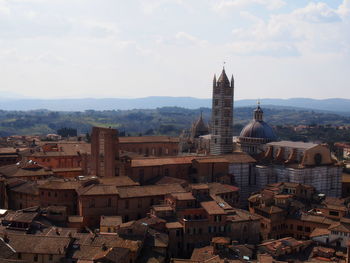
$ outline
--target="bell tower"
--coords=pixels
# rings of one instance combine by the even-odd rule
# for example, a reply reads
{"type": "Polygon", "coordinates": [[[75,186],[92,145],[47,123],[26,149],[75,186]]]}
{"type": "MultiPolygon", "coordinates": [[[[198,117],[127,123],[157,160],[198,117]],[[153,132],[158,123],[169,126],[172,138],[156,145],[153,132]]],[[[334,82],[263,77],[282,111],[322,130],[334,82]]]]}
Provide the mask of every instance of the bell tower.
{"type": "Polygon", "coordinates": [[[230,154],[233,150],[233,143],[232,139],[233,135],[233,114],[234,80],[232,75],[230,82],[223,67],[222,73],[217,81],[214,74],[213,86],[212,109],[211,130],[210,153],[213,155],[230,154]]]}

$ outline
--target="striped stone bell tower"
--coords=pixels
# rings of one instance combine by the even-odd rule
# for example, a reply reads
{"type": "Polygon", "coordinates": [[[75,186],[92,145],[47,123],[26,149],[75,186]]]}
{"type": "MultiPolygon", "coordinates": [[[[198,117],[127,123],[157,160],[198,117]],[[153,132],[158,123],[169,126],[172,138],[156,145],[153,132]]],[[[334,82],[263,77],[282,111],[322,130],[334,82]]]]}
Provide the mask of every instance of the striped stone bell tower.
{"type": "Polygon", "coordinates": [[[210,154],[215,155],[228,154],[232,153],[233,149],[233,109],[234,87],[234,80],[232,75],[230,82],[225,72],[224,67],[218,80],[216,80],[216,76],[214,75],[213,85],[212,108],[211,131],[210,154]]]}

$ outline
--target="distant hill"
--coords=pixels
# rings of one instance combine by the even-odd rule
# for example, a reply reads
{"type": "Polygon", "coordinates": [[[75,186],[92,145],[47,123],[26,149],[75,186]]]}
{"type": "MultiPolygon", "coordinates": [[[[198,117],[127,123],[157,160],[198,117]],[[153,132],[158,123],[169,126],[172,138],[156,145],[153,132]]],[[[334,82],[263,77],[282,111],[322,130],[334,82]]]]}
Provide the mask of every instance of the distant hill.
{"type": "MultiPolygon", "coordinates": [[[[170,135],[177,136],[185,129],[190,128],[192,123],[198,119],[201,111],[205,122],[209,123],[211,116],[211,108],[189,109],[177,107],[163,107],[155,109],[145,109],[100,111],[88,110],[83,112],[53,111],[44,110],[26,111],[6,111],[0,110],[0,136],[35,134],[43,134],[56,133],[58,129],[67,128],[72,128],[77,130],[78,134],[90,132],[92,126],[113,127],[126,134],[137,135],[141,134],[148,135],[170,135]]],[[[267,106],[264,109],[264,118],[269,124],[274,126],[293,125],[331,125],[335,126],[344,125],[350,125],[350,117],[332,113],[320,112],[309,110],[302,110],[279,108],[271,108],[267,106]]],[[[238,135],[245,124],[252,120],[254,107],[236,107],[234,114],[234,135],[238,135]]],[[[340,140],[341,137],[336,137],[334,128],[329,131],[329,138],[340,140]]],[[[283,133],[278,133],[281,138],[298,138],[294,136],[284,137],[285,130],[283,133]]],[[[343,130],[349,136],[349,131],[343,130]]]]}
{"type": "MultiPolygon", "coordinates": [[[[45,109],[53,111],[74,111],[97,110],[120,110],[143,109],[154,109],[164,107],[181,107],[191,109],[195,109],[203,107],[211,108],[211,99],[204,99],[189,97],[151,97],[127,99],[125,98],[116,98],[94,99],[92,98],[78,99],[18,99],[0,97],[0,110],[18,110],[23,111],[30,110],[45,109]]],[[[321,111],[335,112],[342,114],[350,115],[350,99],[337,99],[339,98],[319,100],[306,98],[276,99],[270,99],[261,99],[261,103],[264,107],[269,106],[269,108],[277,107],[290,108],[309,109],[321,111]]],[[[256,100],[237,100],[234,107],[250,107],[256,105],[256,100]]]]}

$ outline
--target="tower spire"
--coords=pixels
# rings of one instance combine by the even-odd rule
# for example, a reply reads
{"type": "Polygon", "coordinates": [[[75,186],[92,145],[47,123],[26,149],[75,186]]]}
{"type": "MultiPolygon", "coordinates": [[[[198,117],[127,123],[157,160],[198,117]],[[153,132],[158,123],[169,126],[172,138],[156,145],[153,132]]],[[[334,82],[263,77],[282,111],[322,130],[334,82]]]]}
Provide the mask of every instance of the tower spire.
{"type": "Polygon", "coordinates": [[[258,99],[257,103],[257,107],[254,111],[254,120],[259,121],[263,121],[263,111],[260,106],[260,99],[258,99]]]}

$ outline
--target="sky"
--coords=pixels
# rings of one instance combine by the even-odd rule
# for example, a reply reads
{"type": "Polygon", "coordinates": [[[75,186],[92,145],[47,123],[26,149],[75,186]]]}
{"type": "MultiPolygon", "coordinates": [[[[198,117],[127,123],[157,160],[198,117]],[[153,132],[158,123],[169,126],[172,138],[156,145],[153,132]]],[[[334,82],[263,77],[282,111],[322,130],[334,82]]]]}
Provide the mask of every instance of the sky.
{"type": "Polygon", "coordinates": [[[213,75],[220,75],[224,62],[227,74],[235,77],[235,99],[280,98],[305,97],[314,98],[350,98],[350,0],[322,0],[318,1],[296,0],[85,0],[0,0],[0,94],[4,97],[61,98],[128,98],[154,96],[187,96],[203,98],[211,98],[213,75]]]}

